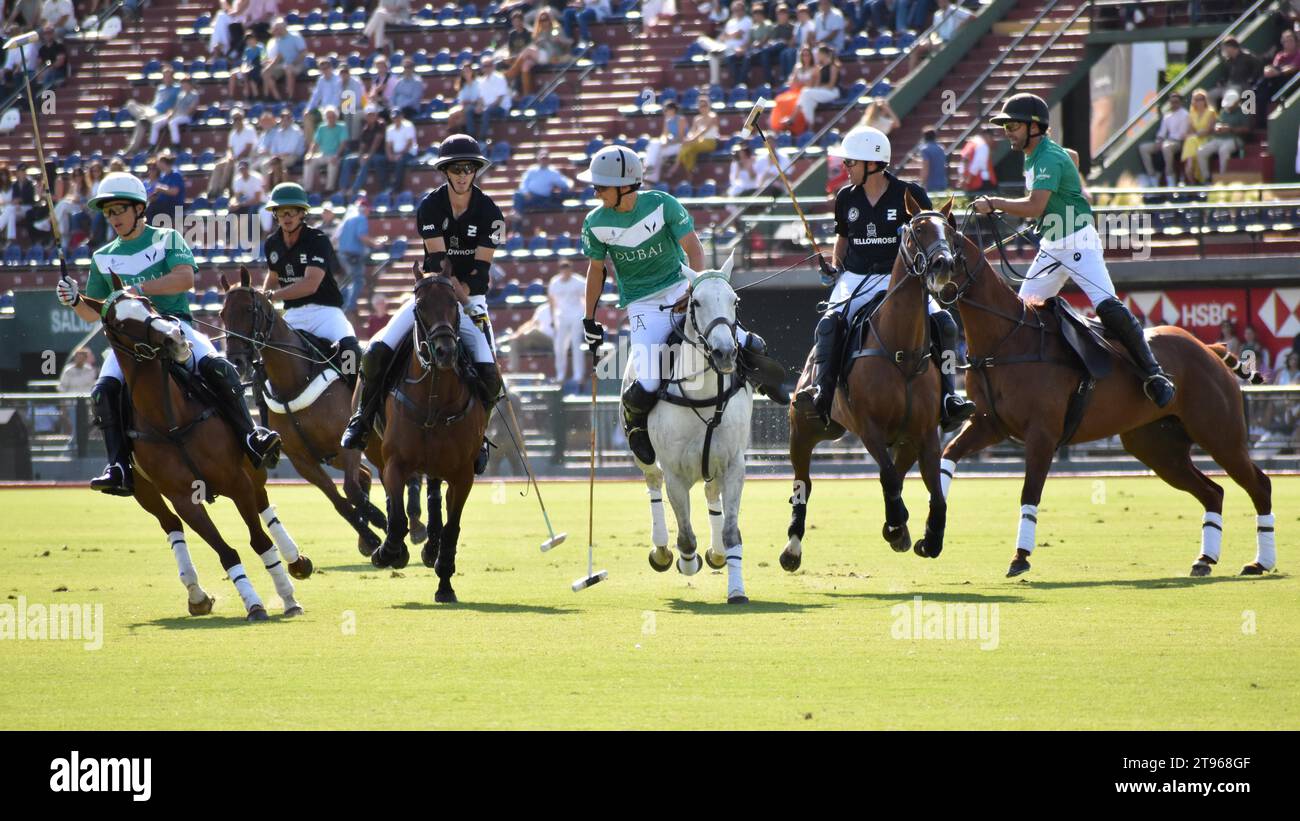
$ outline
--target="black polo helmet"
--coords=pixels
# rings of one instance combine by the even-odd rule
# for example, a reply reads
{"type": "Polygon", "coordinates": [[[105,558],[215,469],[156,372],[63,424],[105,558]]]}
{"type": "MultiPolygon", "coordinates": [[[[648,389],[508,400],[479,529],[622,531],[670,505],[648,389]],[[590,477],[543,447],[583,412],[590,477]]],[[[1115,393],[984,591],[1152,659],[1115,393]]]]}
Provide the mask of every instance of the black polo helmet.
{"type": "Polygon", "coordinates": [[[479,165],[479,172],[485,170],[490,164],[489,160],[482,154],[480,145],[476,139],[466,134],[454,134],[444,139],[439,146],[437,159],[433,164],[435,169],[440,170],[446,166],[461,161],[472,161],[479,165]]]}
{"type": "Polygon", "coordinates": [[[1009,98],[1004,102],[1001,112],[991,117],[991,122],[996,125],[1004,125],[1011,122],[1038,123],[1044,130],[1050,126],[1050,115],[1047,103],[1039,96],[1029,93],[1020,93],[1009,98]]]}

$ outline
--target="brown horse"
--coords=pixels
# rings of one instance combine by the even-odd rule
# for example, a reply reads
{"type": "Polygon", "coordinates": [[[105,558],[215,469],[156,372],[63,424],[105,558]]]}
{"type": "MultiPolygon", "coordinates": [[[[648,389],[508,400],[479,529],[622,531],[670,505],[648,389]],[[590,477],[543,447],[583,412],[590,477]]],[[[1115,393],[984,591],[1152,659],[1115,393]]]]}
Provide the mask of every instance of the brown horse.
{"type": "Polygon", "coordinates": [[[417,472],[429,477],[430,529],[421,557],[425,566],[434,568],[440,582],[434,600],[445,604],[457,601],[452,585],[462,511],[474,482],[474,465],[487,423],[487,404],[470,387],[471,381],[460,371],[459,298],[454,282],[446,276],[423,277],[418,265],[414,265],[416,338],[414,349],[404,366],[403,376],[386,398],[382,480],[388,496],[388,528],[384,543],[370,557],[375,567],[403,568],[410,559],[405,542],[409,524],[403,502],[407,479],[417,472]],[[443,526],[437,500],[443,480],[448,484],[446,496],[447,520],[443,526]]]}
{"type": "Polygon", "coordinates": [[[1112,366],[1108,375],[1096,380],[1090,402],[1067,422],[1070,398],[1087,383],[1063,337],[1056,314],[1043,306],[1027,305],[991,267],[982,250],[958,233],[951,219],[945,224],[928,224],[922,231],[922,240],[943,238],[960,245],[959,266],[930,269],[926,287],[944,302],[957,304],[965,329],[971,363],[966,388],[981,410],[945,448],[943,466],[945,498],[958,460],[1010,437],[1024,443],[1026,462],[1016,554],[1006,575],[1013,576],[1028,571],[1043,486],[1057,447],[1120,435],[1123,446],[1167,483],[1196,497],[1204,507],[1201,553],[1191,570],[1193,576],[1207,576],[1220,555],[1223,489],[1194,466],[1191,456],[1192,443],[1199,445],[1249,494],[1257,512],[1257,560],[1242,569],[1244,575],[1257,575],[1274,568],[1275,558],[1270,479],[1250,460],[1240,379],[1248,376],[1222,345],[1207,346],[1181,328],[1163,325],[1146,331],[1153,351],[1179,388],[1174,401],[1162,410],[1147,399],[1134,366],[1112,346],[1107,351],[1112,366]]]}
{"type": "Polygon", "coordinates": [[[188,594],[191,615],[211,613],[214,600],[200,587],[185,542],[182,519],[212,547],[243,600],[249,621],[267,620],[267,611],[244,573],[238,554],[221,536],[202,504],[223,495],[233,500],[248,529],[251,547],[263,560],[289,617],[303,613],[288,575],[303,579],[312,573],[312,561],[300,552],[278,519],[266,493],[266,471],[249,463],[232,428],[198,397],[197,377],[187,377],[186,365],[193,354],[178,323],[158,315],[148,300],[123,293],[120,279],[113,274],[114,294],[104,301],[81,297],[102,316],[106,335],[119,361],[131,399],[136,477],[134,495],[142,508],[154,515],[171,542],[188,594]],[[278,553],[290,562],[287,571],[278,553]],[[275,541],[262,529],[264,521],[275,541]]]}
{"type": "MultiPolygon", "coordinates": [[[[848,428],[859,437],[879,467],[886,516],[881,535],[897,553],[913,549],[918,556],[936,558],[942,552],[947,506],[941,490],[939,466],[940,442],[938,429],[941,397],[938,371],[932,362],[926,295],[920,274],[904,261],[925,260],[930,267],[953,265],[955,251],[946,241],[922,240],[922,226],[949,219],[951,202],[940,212],[922,210],[908,194],[907,205],[909,217],[884,301],[863,328],[861,343],[851,337],[847,353],[851,357],[841,371],[843,384],[836,392],[830,426],[790,408],[790,455],[795,477],[788,542],[780,557],[782,567],[792,572],[800,566],[808,498],[812,488],[810,464],[812,450],[819,442],[840,438],[848,428]],[[901,495],[904,476],[919,459],[922,478],[930,494],[925,536],[913,546],[907,524],[908,512],[901,495]]],[[[799,382],[801,388],[812,381],[813,357],[811,353],[799,382]]]]}
{"type": "MultiPolygon", "coordinates": [[[[381,541],[368,525],[386,528],[385,515],[370,500],[371,474],[358,451],[340,448],[338,442],[351,414],[352,393],[343,377],[331,379],[338,373],[318,362],[321,355],[305,344],[302,337],[276,312],[267,294],[251,285],[248,269],[241,265],[239,285],[231,287],[223,275],[219,281],[225,295],[221,318],[227,333],[229,357],[246,379],[259,361],[264,368],[267,382],[282,412],[271,406],[267,425],[281,434],[282,448],[300,475],[323,492],[337,511],[358,534],[358,551],[368,557],[381,541]],[[344,494],[340,494],[323,465],[335,466],[343,471],[344,494]]],[[[381,441],[374,437],[366,450],[366,456],[382,471],[381,441]]]]}

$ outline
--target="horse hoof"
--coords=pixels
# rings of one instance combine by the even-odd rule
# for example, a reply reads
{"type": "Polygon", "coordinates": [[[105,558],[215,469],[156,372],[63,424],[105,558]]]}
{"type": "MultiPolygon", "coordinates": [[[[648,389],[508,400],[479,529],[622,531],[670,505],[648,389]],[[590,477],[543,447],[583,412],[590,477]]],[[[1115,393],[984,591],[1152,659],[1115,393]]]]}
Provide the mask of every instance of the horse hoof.
{"type": "Polygon", "coordinates": [[[692,576],[699,572],[702,568],[703,562],[699,554],[697,553],[691,556],[689,560],[684,557],[678,557],[676,564],[677,568],[680,573],[687,576],[692,576]]]}
{"type": "Polygon", "coordinates": [[[420,544],[426,541],[428,537],[428,528],[423,522],[412,522],[410,527],[409,538],[412,544],[420,544]]]}
{"type": "Polygon", "coordinates": [[[215,602],[215,598],[208,594],[203,601],[197,602],[188,602],[188,611],[191,616],[201,616],[208,615],[212,612],[215,602]]]}
{"type": "Polygon", "coordinates": [[[795,572],[801,567],[801,554],[793,554],[787,549],[781,553],[779,559],[781,567],[788,572],[795,572]]]}
{"type": "Polygon", "coordinates": [[[1261,576],[1269,572],[1269,569],[1256,562],[1244,565],[1239,575],[1246,576],[1261,576]]]}
{"type": "Polygon", "coordinates": [[[405,568],[409,561],[409,553],[404,542],[396,548],[390,548],[388,544],[384,543],[370,555],[372,566],[382,569],[390,567],[399,570],[405,568]]]}
{"type": "Polygon", "coordinates": [[[438,548],[431,540],[425,544],[421,551],[421,559],[423,564],[428,568],[434,568],[436,563],[438,548]]]}
{"type": "Polygon", "coordinates": [[[882,535],[894,552],[902,553],[907,551],[912,548],[912,543],[909,531],[905,523],[895,529],[886,523],[882,528],[882,535]]]}
{"type": "Polygon", "coordinates": [[[250,622],[255,622],[268,621],[270,617],[263,605],[255,605],[247,612],[246,620],[250,622]]]}
{"type": "Polygon", "coordinates": [[[359,536],[357,545],[359,553],[365,557],[369,557],[382,545],[382,540],[378,536],[371,532],[367,531],[364,535],[359,536]]]}
{"type": "Polygon", "coordinates": [[[1190,576],[1193,577],[1207,577],[1211,575],[1212,571],[1212,566],[1206,562],[1198,561],[1192,565],[1190,576]]]}
{"type": "Polygon", "coordinates": [[[449,587],[445,590],[441,589],[437,590],[434,598],[436,603],[451,604],[459,603],[454,590],[449,587]]]}
{"type": "Polygon", "coordinates": [[[291,577],[295,579],[302,580],[309,578],[314,573],[314,564],[307,555],[300,554],[299,559],[287,565],[287,569],[291,577]]]}
{"type": "Polygon", "coordinates": [[[728,597],[727,602],[730,605],[739,605],[748,604],[750,600],[748,597],[742,594],[732,595],[728,597]]]}
{"type": "Polygon", "coordinates": [[[726,567],[726,558],[725,553],[715,552],[711,547],[706,551],[705,560],[709,567],[715,570],[720,570],[726,567]]]}
{"type": "Polygon", "coordinates": [[[936,546],[932,546],[928,539],[923,538],[913,546],[913,552],[917,555],[924,558],[937,558],[942,551],[942,542],[936,546]]]}
{"type": "Polygon", "coordinates": [[[305,611],[301,605],[295,605],[286,609],[284,615],[287,618],[291,618],[304,615],[305,611]]]}
{"type": "Polygon", "coordinates": [[[653,570],[660,573],[668,571],[671,567],[673,563],[673,556],[672,551],[666,547],[662,548],[656,548],[649,552],[648,558],[649,563],[653,570]],[[661,551],[666,554],[666,558],[662,564],[656,563],[656,556],[661,551]]]}
{"type": "Polygon", "coordinates": [[[1031,565],[1026,559],[1020,558],[1016,558],[1011,562],[1006,575],[1007,578],[1018,576],[1030,570],[1031,565]]]}

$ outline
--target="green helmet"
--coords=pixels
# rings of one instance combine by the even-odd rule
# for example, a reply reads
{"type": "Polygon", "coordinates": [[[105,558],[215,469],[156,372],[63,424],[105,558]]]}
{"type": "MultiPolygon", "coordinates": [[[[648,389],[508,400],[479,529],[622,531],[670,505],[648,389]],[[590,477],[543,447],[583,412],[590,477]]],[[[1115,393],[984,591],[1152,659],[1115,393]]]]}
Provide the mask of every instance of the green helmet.
{"type": "Polygon", "coordinates": [[[1050,117],[1048,105],[1041,97],[1028,93],[1021,93],[1012,96],[1004,102],[1001,112],[991,117],[991,122],[996,125],[1004,125],[1011,122],[1038,123],[1045,130],[1050,124],[1050,117]]]}
{"type": "Polygon", "coordinates": [[[273,212],[279,208],[293,207],[307,210],[311,207],[308,201],[307,196],[302,186],[296,183],[286,182],[275,186],[271,192],[267,208],[273,212]]]}
{"type": "Polygon", "coordinates": [[[148,200],[143,183],[134,175],[124,172],[112,172],[105,175],[100,182],[93,197],[88,200],[87,205],[92,211],[100,212],[104,204],[111,201],[120,200],[148,205],[148,200]]]}

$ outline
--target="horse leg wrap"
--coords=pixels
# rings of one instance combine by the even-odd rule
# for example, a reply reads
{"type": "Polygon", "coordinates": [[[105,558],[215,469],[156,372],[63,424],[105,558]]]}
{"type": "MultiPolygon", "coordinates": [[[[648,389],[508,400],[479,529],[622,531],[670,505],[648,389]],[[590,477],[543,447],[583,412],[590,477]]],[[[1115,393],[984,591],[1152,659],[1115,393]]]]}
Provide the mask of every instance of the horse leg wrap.
{"type": "Polygon", "coordinates": [[[1276,550],[1274,526],[1274,517],[1272,513],[1257,516],[1257,552],[1256,563],[1271,571],[1276,566],[1276,550]]]}
{"type": "Polygon", "coordinates": [[[246,610],[250,610],[255,606],[261,606],[263,603],[247,577],[242,564],[236,564],[227,569],[227,574],[240,596],[246,610]]]}
{"type": "Polygon", "coordinates": [[[739,543],[725,548],[728,577],[728,597],[745,595],[742,571],[742,561],[743,545],[739,543]]]}
{"type": "Polygon", "coordinates": [[[651,516],[652,538],[652,544],[657,548],[663,548],[667,546],[669,537],[663,501],[663,495],[661,490],[649,490],[651,516]]]}
{"type": "Polygon", "coordinates": [[[1036,531],[1038,508],[1034,505],[1022,505],[1020,515],[1017,543],[1017,549],[1030,553],[1034,550],[1036,538],[1036,531]]]}
{"type": "Polygon", "coordinates": [[[1203,517],[1201,541],[1201,555],[1215,562],[1219,561],[1223,533],[1222,529],[1223,525],[1222,515],[1218,513],[1206,512],[1203,517]]]}
{"type": "Polygon", "coordinates": [[[180,580],[190,591],[190,600],[194,602],[203,601],[203,595],[195,596],[195,589],[198,584],[198,576],[190,555],[184,532],[180,531],[173,531],[168,533],[168,539],[178,567],[180,580]]]}
{"type": "Polygon", "coordinates": [[[956,462],[948,459],[941,459],[940,464],[940,485],[943,498],[946,502],[948,497],[951,484],[955,476],[956,462]]]}
{"type": "Polygon", "coordinates": [[[274,505],[269,505],[260,515],[270,534],[275,545],[289,562],[296,562],[299,558],[299,552],[296,544],[278,518],[274,505]]]}
{"type": "Polygon", "coordinates": [[[787,537],[802,539],[805,533],[806,521],[806,503],[796,503],[792,505],[792,511],[791,520],[787,532],[787,537]]]}
{"type": "Polygon", "coordinates": [[[282,600],[286,609],[298,604],[294,598],[294,587],[277,549],[273,546],[260,556],[263,561],[267,571],[271,577],[277,594],[282,600]]]}

